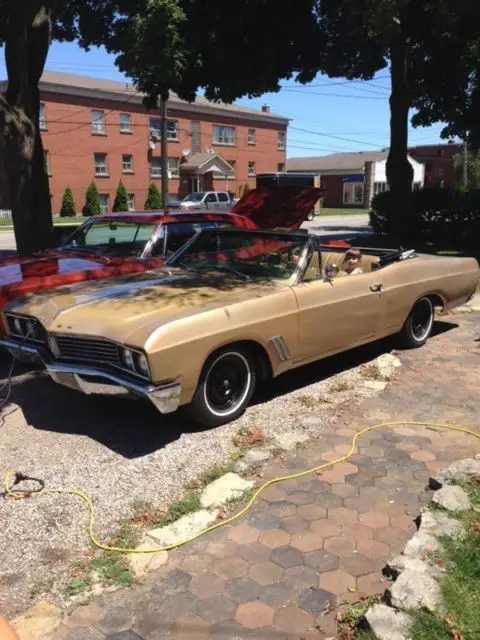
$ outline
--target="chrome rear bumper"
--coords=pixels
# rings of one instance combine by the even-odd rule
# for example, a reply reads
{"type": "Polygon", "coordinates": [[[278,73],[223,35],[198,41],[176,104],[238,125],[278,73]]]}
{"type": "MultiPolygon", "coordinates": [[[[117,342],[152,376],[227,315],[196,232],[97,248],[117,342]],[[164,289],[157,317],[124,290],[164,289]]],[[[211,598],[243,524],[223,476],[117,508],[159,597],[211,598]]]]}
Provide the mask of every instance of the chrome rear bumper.
{"type": "Polygon", "coordinates": [[[11,354],[20,359],[27,357],[43,362],[52,380],[57,383],[88,395],[93,394],[123,396],[139,396],[149,400],[163,415],[177,410],[180,403],[181,387],[179,383],[168,383],[157,386],[147,382],[138,381],[109,372],[85,366],[53,362],[47,351],[39,347],[17,343],[7,338],[0,339],[0,345],[7,349],[11,354]]]}

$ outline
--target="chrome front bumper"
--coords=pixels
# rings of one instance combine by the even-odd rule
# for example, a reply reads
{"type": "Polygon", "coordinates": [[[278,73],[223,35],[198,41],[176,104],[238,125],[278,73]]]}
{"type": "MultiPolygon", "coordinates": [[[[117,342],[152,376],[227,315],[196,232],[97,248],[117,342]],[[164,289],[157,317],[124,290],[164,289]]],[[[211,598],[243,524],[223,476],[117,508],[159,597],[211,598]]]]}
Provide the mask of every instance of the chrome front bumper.
{"type": "Polygon", "coordinates": [[[93,394],[123,396],[140,396],[152,402],[158,411],[164,414],[171,413],[177,410],[180,403],[181,387],[180,383],[168,383],[157,386],[147,382],[138,381],[94,368],[79,365],[54,363],[46,350],[39,347],[17,343],[9,339],[0,339],[0,345],[7,349],[15,357],[22,360],[26,357],[42,362],[53,381],[57,383],[88,395],[93,394]]]}

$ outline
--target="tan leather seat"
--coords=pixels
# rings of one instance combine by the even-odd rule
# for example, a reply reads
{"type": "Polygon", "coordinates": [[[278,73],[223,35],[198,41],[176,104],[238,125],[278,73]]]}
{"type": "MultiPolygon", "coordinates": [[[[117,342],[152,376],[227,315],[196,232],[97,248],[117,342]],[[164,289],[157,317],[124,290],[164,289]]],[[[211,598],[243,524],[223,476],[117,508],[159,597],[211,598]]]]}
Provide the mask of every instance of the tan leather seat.
{"type": "Polygon", "coordinates": [[[310,262],[305,272],[303,280],[305,282],[320,279],[321,275],[319,256],[319,252],[315,251],[311,258],[310,262]]]}
{"type": "MultiPolygon", "coordinates": [[[[328,265],[336,265],[338,269],[341,269],[345,256],[345,252],[327,252],[321,251],[322,265],[322,272],[325,273],[325,270],[328,265]]],[[[379,258],[376,256],[362,255],[359,267],[366,273],[373,271],[379,267],[379,258]]]]}

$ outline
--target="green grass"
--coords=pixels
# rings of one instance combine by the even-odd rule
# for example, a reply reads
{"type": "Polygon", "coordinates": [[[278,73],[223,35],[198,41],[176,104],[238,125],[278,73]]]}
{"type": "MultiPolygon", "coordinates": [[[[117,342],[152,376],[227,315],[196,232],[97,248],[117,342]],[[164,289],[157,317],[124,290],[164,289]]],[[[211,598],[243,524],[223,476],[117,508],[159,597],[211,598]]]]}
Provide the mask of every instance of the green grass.
{"type": "Polygon", "coordinates": [[[345,380],[337,380],[330,385],[329,390],[330,393],[337,393],[347,391],[351,389],[352,389],[352,385],[348,382],[345,380]]]}
{"type": "MultiPolygon", "coordinates": [[[[59,226],[67,224],[80,224],[86,221],[87,217],[82,216],[70,217],[66,217],[54,216],[53,220],[54,226],[59,226]]],[[[11,218],[0,218],[0,228],[3,228],[3,230],[8,230],[13,229],[13,224],[11,218]]]]}
{"type": "Polygon", "coordinates": [[[364,378],[370,380],[383,380],[383,378],[377,364],[369,364],[361,367],[360,371],[360,375],[364,378]]]}
{"type": "Polygon", "coordinates": [[[197,511],[201,508],[200,497],[200,493],[196,491],[190,491],[182,498],[174,502],[171,506],[169,512],[170,522],[174,521],[193,512],[197,511]]]}
{"type": "Polygon", "coordinates": [[[414,621],[411,632],[412,640],[451,640],[451,635],[448,625],[442,620],[432,614],[425,612],[417,612],[412,615],[414,621]]]}
{"type": "Polygon", "coordinates": [[[347,207],[343,208],[322,208],[319,215],[320,217],[325,216],[337,216],[360,215],[367,215],[369,211],[368,209],[352,207],[352,208],[347,207]]]}

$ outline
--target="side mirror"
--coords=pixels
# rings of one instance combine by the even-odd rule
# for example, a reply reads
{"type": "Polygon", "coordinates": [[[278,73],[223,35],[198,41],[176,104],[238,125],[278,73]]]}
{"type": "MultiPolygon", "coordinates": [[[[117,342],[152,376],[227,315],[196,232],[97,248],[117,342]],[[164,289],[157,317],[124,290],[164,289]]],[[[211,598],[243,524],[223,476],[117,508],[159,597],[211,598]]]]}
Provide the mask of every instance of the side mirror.
{"type": "Polygon", "coordinates": [[[325,274],[327,279],[331,279],[335,277],[338,273],[339,270],[337,266],[332,264],[328,264],[325,270],[325,274]]]}

